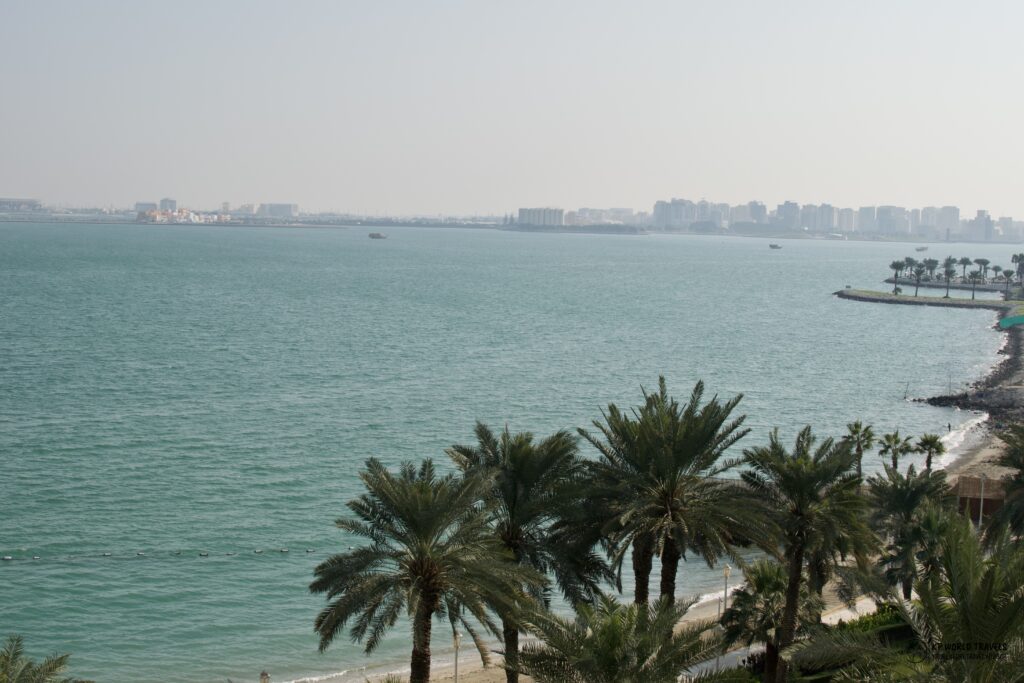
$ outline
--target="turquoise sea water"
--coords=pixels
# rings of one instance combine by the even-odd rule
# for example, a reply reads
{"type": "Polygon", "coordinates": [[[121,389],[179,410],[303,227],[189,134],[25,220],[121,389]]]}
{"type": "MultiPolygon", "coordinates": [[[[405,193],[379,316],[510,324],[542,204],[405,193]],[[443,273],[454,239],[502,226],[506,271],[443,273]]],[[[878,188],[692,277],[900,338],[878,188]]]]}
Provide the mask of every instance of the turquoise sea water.
{"type": "MultiPolygon", "coordinates": [[[[73,653],[73,673],[101,681],[253,681],[264,668],[277,681],[407,661],[408,635],[399,629],[370,660],[344,638],[320,656],[311,623],[322,601],[306,593],[314,564],[349,543],[331,524],[360,489],[356,471],[369,455],[392,463],[429,456],[444,461],[445,446],[471,440],[474,420],[541,433],[587,425],[609,401],[632,406],[662,372],[681,398],[703,377],[710,393],[746,395],[740,406],[754,431],[740,445],[764,444],[769,429],[777,425],[788,442],[805,423],[835,435],[853,418],[914,434],[958,427],[975,416],[904,400],[960,388],[991,368],[1003,338],[993,330],[994,312],[872,305],[838,300],[830,293],[845,286],[880,288],[890,260],[914,254],[911,245],[788,240],[775,252],[762,240],[718,237],[545,235],[476,230],[388,229],[388,240],[369,240],[365,229],[290,229],[0,224],[0,555],[17,558],[0,564],[0,634],[23,633],[33,656],[56,650],[73,653]]],[[[720,572],[691,561],[681,569],[681,591],[700,595],[720,586],[720,572]]],[[[987,245],[935,245],[929,255],[985,257],[1008,266],[1013,248],[987,245]]]]}

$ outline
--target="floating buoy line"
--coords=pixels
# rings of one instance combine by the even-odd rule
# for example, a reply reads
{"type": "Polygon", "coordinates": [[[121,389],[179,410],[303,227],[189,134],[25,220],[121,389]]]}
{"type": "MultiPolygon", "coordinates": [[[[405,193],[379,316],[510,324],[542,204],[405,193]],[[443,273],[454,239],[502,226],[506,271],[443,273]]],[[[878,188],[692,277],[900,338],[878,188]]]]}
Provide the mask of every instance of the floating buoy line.
{"type": "Polygon", "coordinates": [[[195,559],[215,557],[241,557],[250,555],[276,555],[280,556],[293,555],[299,557],[316,553],[315,548],[305,548],[303,553],[291,553],[287,546],[277,548],[255,549],[250,553],[241,553],[237,551],[212,552],[207,550],[195,551],[175,550],[162,553],[147,551],[123,552],[119,553],[107,552],[79,554],[69,554],[49,556],[31,555],[0,555],[0,565],[22,562],[31,562],[98,560],[150,559],[164,557],[171,557],[183,559],[191,558],[195,559]]]}

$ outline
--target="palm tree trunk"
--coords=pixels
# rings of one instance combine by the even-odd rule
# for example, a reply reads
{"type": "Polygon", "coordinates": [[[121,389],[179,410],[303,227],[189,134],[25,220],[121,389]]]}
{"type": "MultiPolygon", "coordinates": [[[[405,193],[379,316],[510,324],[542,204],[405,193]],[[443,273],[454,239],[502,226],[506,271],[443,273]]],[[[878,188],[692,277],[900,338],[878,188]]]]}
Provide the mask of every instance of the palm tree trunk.
{"type": "MultiPolygon", "coordinates": [[[[780,651],[792,644],[795,636],[797,613],[799,605],[799,598],[802,576],[804,557],[804,546],[798,542],[795,547],[789,563],[789,574],[784,611],[777,637],[778,647],[780,651]]],[[[786,683],[786,662],[780,661],[777,668],[776,679],[777,683],[786,683]]]]}
{"type": "Polygon", "coordinates": [[[678,570],[678,566],[681,554],[674,540],[668,538],[661,555],[661,565],[660,596],[662,600],[667,598],[670,602],[674,602],[675,598],[676,577],[678,570]]]}
{"type": "Polygon", "coordinates": [[[438,601],[430,596],[423,595],[415,613],[413,624],[413,647],[411,659],[410,683],[429,683],[431,662],[431,652],[430,648],[432,624],[433,605],[438,601]]]}
{"type": "Polygon", "coordinates": [[[919,296],[918,295],[920,279],[917,279],[915,283],[915,297],[919,296]]]}
{"type": "Polygon", "coordinates": [[[912,591],[912,578],[909,577],[902,579],[902,591],[904,599],[909,601],[911,599],[912,591]]]}
{"type": "Polygon", "coordinates": [[[502,621],[504,645],[504,658],[507,683],[518,683],[518,673],[517,669],[518,665],[519,631],[518,626],[510,620],[504,619],[502,621]]]}
{"type": "Polygon", "coordinates": [[[932,452],[928,451],[926,455],[926,471],[930,471],[931,470],[932,462],[932,452]]]}
{"type": "Polygon", "coordinates": [[[649,598],[649,582],[653,564],[653,545],[649,537],[638,537],[633,541],[632,560],[635,582],[634,604],[647,605],[649,598]]]}
{"type": "Polygon", "coordinates": [[[972,281],[972,300],[976,299],[975,298],[976,281],[972,281]]]}
{"type": "Polygon", "coordinates": [[[946,279],[947,288],[946,289],[945,298],[949,298],[950,280],[949,276],[946,279]]]}
{"type": "Polygon", "coordinates": [[[779,659],[779,650],[775,643],[774,639],[770,638],[765,644],[765,666],[763,674],[763,681],[766,683],[774,683],[777,676],[777,672],[779,659]]]}
{"type": "Polygon", "coordinates": [[[857,470],[857,474],[858,478],[862,478],[862,468],[863,450],[859,445],[856,451],[857,460],[856,462],[857,470]]]}

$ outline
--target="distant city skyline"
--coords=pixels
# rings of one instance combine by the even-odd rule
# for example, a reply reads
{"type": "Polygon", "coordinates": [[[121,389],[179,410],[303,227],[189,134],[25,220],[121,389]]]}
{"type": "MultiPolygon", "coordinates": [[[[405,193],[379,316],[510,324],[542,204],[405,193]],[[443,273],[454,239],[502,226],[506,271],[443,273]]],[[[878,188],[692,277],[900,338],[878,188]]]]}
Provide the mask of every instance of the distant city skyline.
{"type": "Polygon", "coordinates": [[[232,1],[167,3],[53,1],[7,3],[0,29],[0,70],[6,99],[0,111],[0,195],[38,198],[49,204],[120,206],[175,196],[181,204],[214,209],[222,203],[293,202],[311,211],[348,211],[371,215],[468,215],[512,211],[521,206],[644,207],[681,193],[736,205],[755,197],[770,207],[791,200],[802,204],[927,206],[958,205],[968,214],[984,208],[994,216],[1024,216],[1024,195],[1018,189],[1024,158],[1017,113],[1024,109],[1024,58],[1016,47],[1024,6],[1014,3],[941,6],[916,0],[898,3],[732,2],[524,2],[500,5],[456,1],[345,3],[311,0],[298,4],[232,1]]]}

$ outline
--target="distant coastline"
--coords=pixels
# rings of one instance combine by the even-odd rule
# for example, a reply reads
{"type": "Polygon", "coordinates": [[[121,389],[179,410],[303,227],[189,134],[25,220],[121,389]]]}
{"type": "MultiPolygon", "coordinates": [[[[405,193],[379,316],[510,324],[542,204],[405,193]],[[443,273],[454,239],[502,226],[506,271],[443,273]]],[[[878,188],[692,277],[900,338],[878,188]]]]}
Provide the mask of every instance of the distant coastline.
{"type": "Polygon", "coordinates": [[[874,234],[846,233],[838,236],[834,233],[817,233],[780,230],[739,231],[728,229],[708,231],[660,230],[637,225],[533,226],[510,224],[417,220],[375,219],[271,221],[242,220],[211,223],[161,223],[119,219],[115,217],[84,217],[64,218],[57,216],[35,217],[0,215],[0,223],[81,225],[118,225],[144,227],[161,226],[305,228],[395,227],[402,228],[440,228],[494,230],[548,234],[575,234],[649,236],[698,236],[743,237],[777,240],[844,242],[870,242],[900,244],[977,244],[1010,245],[1018,242],[971,240],[938,240],[874,234]]]}

